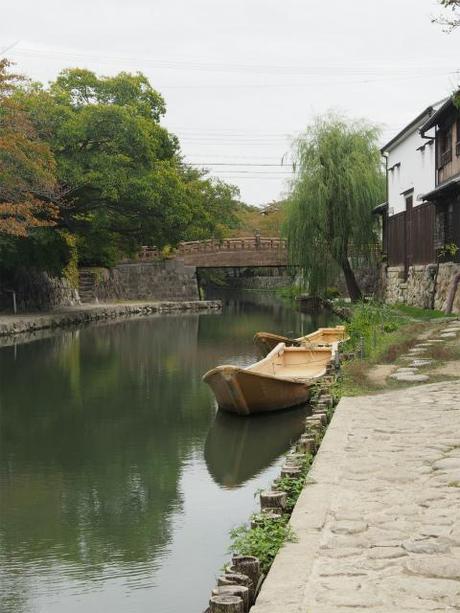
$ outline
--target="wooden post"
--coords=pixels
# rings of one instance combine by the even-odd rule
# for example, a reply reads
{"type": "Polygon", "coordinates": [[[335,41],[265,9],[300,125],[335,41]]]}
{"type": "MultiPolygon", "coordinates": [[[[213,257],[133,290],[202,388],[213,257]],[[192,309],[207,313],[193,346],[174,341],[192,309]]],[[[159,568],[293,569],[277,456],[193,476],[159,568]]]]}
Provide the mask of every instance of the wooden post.
{"type": "Polygon", "coordinates": [[[305,457],[304,454],[296,452],[297,453],[292,453],[287,455],[285,459],[286,463],[287,464],[295,466],[301,466],[303,462],[305,457]]]}
{"type": "Polygon", "coordinates": [[[317,417],[320,421],[321,425],[325,426],[328,422],[328,418],[326,413],[322,410],[321,409],[317,409],[313,414],[314,417],[317,417]]]}
{"type": "Polygon", "coordinates": [[[230,594],[221,594],[214,596],[212,596],[209,602],[210,606],[210,613],[244,613],[244,605],[243,601],[241,597],[230,594]]]}
{"type": "Polygon", "coordinates": [[[302,452],[309,453],[312,455],[316,452],[316,445],[314,437],[308,436],[310,435],[302,435],[297,444],[297,448],[302,452]]]}
{"type": "Polygon", "coordinates": [[[260,493],[260,504],[262,510],[269,509],[275,510],[281,513],[286,509],[287,503],[287,496],[285,492],[271,491],[264,491],[260,493]]]}
{"type": "Polygon", "coordinates": [[[341,358],[340,349],[340,345],[337,345],[337,347],[335,351],[334,356],[335,368],[337,372],[340,368],[341,358]]]}
{"type": "Polygon", "coordinates": [[[212,591],[213,596],[228,594],[240,597],[242,599],[244,606],[244,613],[248,613],[250,605],[250,597],[249,588],[242,585],[232,584],[229,585],[219,586],[212,591]]]}
{"type": "Polygon", "coordinates": [[[302,475],[302,471],[300,467],[289,465],[284,465],[281,469],[281,477],[290,478],[296,478],[301,476],[302,475]]]}
{"type": "Polygon", "coordinates": [[[232,559],[232,565],[231,570],[248,576],[253,585],[253,589],[250,592],[250,601],[253,605],[257,593],[259,581],[261,575],[259,559],[253,556],[243,556],[235,555],[232,559]]]}
{"type": "Polygon", "coordinates": [[[329,407],[333,406],[333,398],[331,394],[321,394],[319,401],[322,402],[326,403],[329,407]]]}
{"type": "Polygon", "coordinates": [[[322,419],[317,416],[310,416],[312,417],[307,417],[305,421],[307,429],[308,428],[317,429],[321,429],[322,423],[322,419]]]}
{"type": "Polygon", "coordinates": [[[270,509],[268,509],[258,514],[254,514],[251,519],[251,528],[255,528],[263,523],[268,520],[277,520],[282,518],[282,515],[277,511],[270,509]]]}
{"type": "Polygon", "coordinates": [[[226,572],[218,578],[218,586],[233,585],[239,585],[247,587],[248,589],[252,586],[252,582],[250,578],[246,575],[241,573],[231,572],[226,572]]]}

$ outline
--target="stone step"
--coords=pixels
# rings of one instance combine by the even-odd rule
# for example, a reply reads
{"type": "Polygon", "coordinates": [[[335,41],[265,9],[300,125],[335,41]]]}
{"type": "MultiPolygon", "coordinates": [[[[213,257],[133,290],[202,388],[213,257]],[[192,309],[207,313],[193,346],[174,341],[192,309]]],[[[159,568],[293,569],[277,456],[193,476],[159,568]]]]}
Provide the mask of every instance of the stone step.
{"type": "Polygon", "coordinates": [[[79,271],[79,294],[81,303],[93,303],[97,301],[95,294],[96,275],[92,272],[88,271],[79,271]]]}

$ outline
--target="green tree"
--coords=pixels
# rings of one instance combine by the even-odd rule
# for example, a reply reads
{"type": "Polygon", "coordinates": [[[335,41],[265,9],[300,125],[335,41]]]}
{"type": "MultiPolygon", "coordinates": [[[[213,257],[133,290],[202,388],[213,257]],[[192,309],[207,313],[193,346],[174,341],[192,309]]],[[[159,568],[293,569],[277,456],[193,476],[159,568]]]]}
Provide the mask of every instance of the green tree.
{"type": "Polygon", "coordinates": [[[326,289],[328,265],[334,264],[343,271],[350,298],[354,301],[361,299],[361,293],[350,262],[351,254],[355,258],[367,257],[375,243],[372,209],[384,196],[384,180],[379,150],[377,144],[378,128],[361,122],[350,122],[340,117],[330,115],[318,118],[296,142],[294,167],[296,172],[289,198],[287,214],[287,228],[291,261],[302,266],[310,291],[317,292],[326,289]]]}
{"type": "Polygon", "coordinates": [[[449,32],[459,27],[460,27],[460,0],[439,0],[440,4],[446,9],[445,13],[439,17],[434,20],[444,26],[447,32],[449,32]]]}
{"type": "Polygon", "coordinates": [[[22,105],[15,98],[15,93],[20,86],[23,78],[9,71],[10,63],[5,59],[0,59],[0,233],[5,241],[5,236],[26,237],[33,228],[55,225],[57,216],[57,209],[52,203],[57,195],[57,185],[54,158],[47,143],[41,140],[22,105]]]}
{"type": "Polygon", "coordinates": [[[121,73],[113,77],[99,77],[89,70],[69,69],[62,72],[48,89],[32,83],[22,92],[22,102],[28,105],[30,115],[42,137],[48,139],[57,161],[58,177],[66,196],[65,205],[61,207],[61,225],[77,236],[81,262],[85,264],[112,264],[121,256],[134,254],[141,245],[174,245],[183,239],[208,237],[218,232],[223,219],[231,222],[231,209],[236,202],[237,193],[233,188],[206,179],[183,164],[177,138],[160,125],[159,121],[165,112],[165,101],[152,87],[144,75],[121,73]]]}

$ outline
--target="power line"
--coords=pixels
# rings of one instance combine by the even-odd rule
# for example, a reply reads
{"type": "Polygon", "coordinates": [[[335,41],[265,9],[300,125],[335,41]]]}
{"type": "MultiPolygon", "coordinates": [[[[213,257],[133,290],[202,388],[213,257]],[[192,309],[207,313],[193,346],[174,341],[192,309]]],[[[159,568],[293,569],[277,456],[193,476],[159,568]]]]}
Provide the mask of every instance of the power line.
{"type": "Polygon", "coordinates": [[[263,176],[241,175],[219,175],[214,178],[222,179],[227,181],[236,180],[240,181],[243,180],[272,180],[283,181],[282,177],[274,176],[263,176]]]}
{"type": "MultiPolygon", "coordinates": [[[[84,59],[95,59],[99,61],[103,59],[114,61],[142,62],[151,63],[164,68],[170,69],[227,72],[242,72],[269,74],[311,75],[319,74],[323,75],[327,71],[336,71],[338,75],[343,73],[372,76],[377,74],[374,62],[371,67],[360,67],[349,62],[342,64],[337,64],[285,65],[212,62],[199,60],[187,60],[163,59],[148,57],[101,54],[97,52],[89,53],[51,49],[42,49],[23,47],[14,52],[21,54],[26,54],[60,56],[84,59]]],[[[435,65],[430,67],[425,64],[416,64],[406,66],[398,65],[397,71],[410,74],[416,70],[425,72],[431,70],[438,72],[439,68],[435,65]]],[[[380,65],[381,71],[395,72],[395,65],[385,64],[380,65]]],[[[445,67],[444,61],[441,66],[445,67]]]]}
{"type": "Polygon", "coordinates": [[[293,171],[285,171],[287,172],[274,171],[270,172],[266,171],[253,171],[237,170],[233,171],[229,170],[227,171],[223,171],[225,175],[235,174],[244,174],[259,175],[282,176],[290,176],[296,173],[293,171]]]}
{"type": "Polygon", "coordinates": [[[19,44],[20,40],[19,39],[17,40],[11,44],[10,44],[5,47],[0,49],[0,55],[4,55],[7,52],[11,50],[19,44]]]}
{"type": "Polygon", "coordinates": [[[278,164],[270,163],[243,163],[235,162],[237,163],[225,162],[186,162],[186,164],[193,166],[229,166],[236,167],[234,166],[243,167],[272,167],[283,168],[283,165],[279,163],[278,164]]]}
{"type": "MultiPolygon", "coordinates": [[[[389,76],[376,72],[375,65],[370,69],[355,69],[351,64],[331,66],[318,64],[309,66],[289,66],[238,64],[212,63],[197,62],[121,56],[113,56],[97,54],[86,54],[56,50],[45,50],[25,47],[14,51],[18,54],[45,56],[59,56],[98,61],[102,59],[119,62],[125,61],[138,63],[143,62],[150,63],[164,69],[188,71],[227,72],[237,72],[251,74],[261,74],[294,75],[313,77],[319,77],[328,81],[324,85],[330,85],[332,77],[337,82],[335,77],[345,77],[347,80],[338,82],[354,84],[367,83],[385,80],[401,80],[425,78],[428,76],[441,77],[456,73],[456,71],[440,73],[439,68],[423,66],[408,66],[407,68],[400,66],[396,69],[394,65],[381,66],[383,72],[390,71],[389,76]],[[350,80],[349,76],[368,77],[363,80],[350,80]],[[419,75],[414,75],[414,70],[420,71],[419,75]],[[429,72],[434,71],[432,75],[427,73],[427,68],[429,72]],[[398,71],[401,76],[395,76],[398,71]]],[[[268,88],[297,88],[309,87],[314,83],[311,79],[309,83],[275,84],[264,83],[228,84],[158,85],[157,89],[202,89],[209,88],[213,89],[268,88]]]]}

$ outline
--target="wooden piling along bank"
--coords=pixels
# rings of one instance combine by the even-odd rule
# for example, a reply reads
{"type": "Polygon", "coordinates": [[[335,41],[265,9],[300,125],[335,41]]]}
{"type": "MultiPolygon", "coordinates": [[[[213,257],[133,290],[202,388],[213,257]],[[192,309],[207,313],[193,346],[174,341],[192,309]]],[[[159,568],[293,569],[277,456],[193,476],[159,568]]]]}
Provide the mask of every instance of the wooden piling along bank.
{"type": "MultiPolygon", "coordinates": [[[[334,411],[336,400],[331,392],[331,388],[336,379],[337,371],[339,367],[339,359],[330,364],[326,374],[318,384],[316,392],[309,403],[312,407],[312,414],[305,419],[305,431],[286,457],[280,473],[280,478],[275,479],[271,488],[260,493],[260,513],[253,515],[251,519],[251,529],[267,521],[278,521],[293,512],[287,503],[287,493],[279,488],[279,481],[299,478],[305,475],[305,465],[317,452],[334,411]]],[[[217,581],[217,585],[212,591],[208,607],[204,613],[248,613],[255,602],[265,577],[261,570],[260,563],[257,557],[234,555],[231,561],[217,581]]]]}

